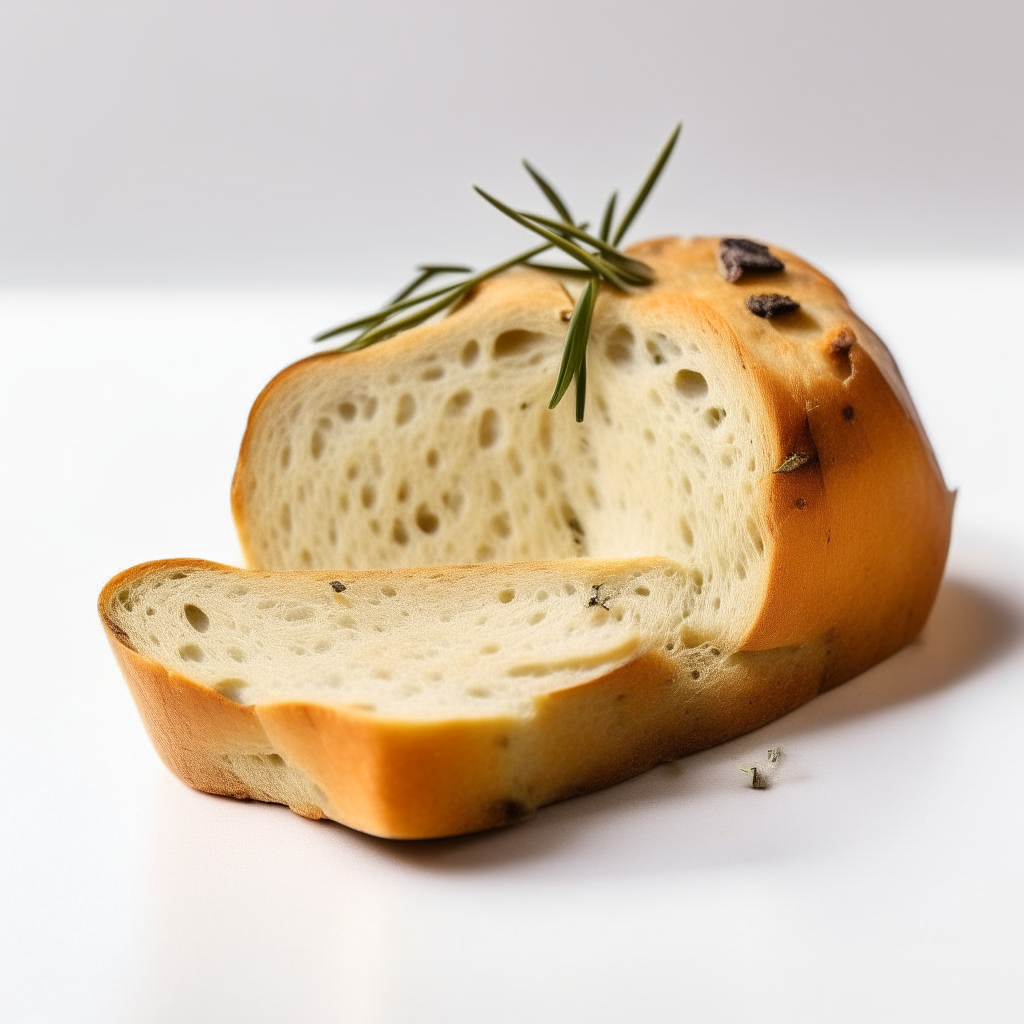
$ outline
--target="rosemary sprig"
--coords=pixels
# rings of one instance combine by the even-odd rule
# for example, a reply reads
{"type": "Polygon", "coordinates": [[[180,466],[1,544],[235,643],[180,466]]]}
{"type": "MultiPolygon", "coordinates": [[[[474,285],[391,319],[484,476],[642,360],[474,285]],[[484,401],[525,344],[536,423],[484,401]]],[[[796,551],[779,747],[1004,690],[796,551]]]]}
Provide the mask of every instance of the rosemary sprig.
{"type": "Polygon", "coordinates": [[[542,237],[544,243],[475,274],[466,266],[446,264],[424,264],[417,267],[418,275],[377,312],[343,323],[314,337],[316,342],[356,331],[360,332],[335,352],[353,352],[403,332],[458,304],[480,283],[519,264],[545,272],[585,277],[588,281],[574,307],[566,333],[560,367],[549,408],[555,408],[574,381],[576,390],[576,421],[582,421],[585,410],[587,365],[586,352],[595,306],[602,282],[620,291],[647,286],[655,280],[652,268],[620,251],[620,243],[663,172],[678,139],[682,125],[676,126],[617,226],[615,220],[618,191],[612,193],[605,207],[598,236],[588,232],[586,222],[575,222],[565,201],[551,183],[525,159],[523,165],[559,218],[555,219],[514,209],[477,186],[473,187],[486,201],[521,226],[542,237]],[[558,248],[578,264],[565,266],[534,261],[536,257],[552,248],[558,248]],[[419,291],[430,280],[441,274],[470,274],[446,286],[426,292],[419,291]]]}

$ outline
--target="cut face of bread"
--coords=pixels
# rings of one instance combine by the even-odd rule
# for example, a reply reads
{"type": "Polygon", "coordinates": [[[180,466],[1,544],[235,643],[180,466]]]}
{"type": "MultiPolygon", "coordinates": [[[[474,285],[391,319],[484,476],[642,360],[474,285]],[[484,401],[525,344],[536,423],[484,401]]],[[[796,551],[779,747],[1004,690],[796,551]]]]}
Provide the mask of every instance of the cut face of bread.
{"type": "Polygon", "coordinates": [[[236,504],[251,562],[265,568],[356,568],[568,558],[666,556],[693,566],[708,592],[711,617],[700,616],[702,626],[747,618],[764,581],[764,516],[757,492],[773,467],[768,438],[757,427],[769,414],[751,383],[735,379],[738,366],[699,323],[675,331],[669,323],[639,321],[629,305],[607,301],[592,330],[588,374],[591,411],[582,425],[575,423],[570,401],[550,412],[547,406],[561,354],[564,312],[573,302],[557,281],[538,275],[539,280],[505,282],[535,305],[504,301],[501,315],[450,330],[443,343],[404,350],[401,363],[339,361],[288,383],[253,424],[237,483],[236,504]]]}
{"type": "Polygon", "coordinates": [[[139,654],[182,674],[240,704],[251,705],[301,699],[335,704],[395,718],[422,720],[529,714],[537,694],[573,686],[620,666],[652,643],[680,652],[684,644],[671,642],[702,600],[695,574],[663,558],[614,562],[588,560],[479,570],[447,568],[414,573],[347,573],[342,580],[315,574],[240,573],[206,566],[184,565],[141,573],[114,594],[106,615],[139,654]]]}

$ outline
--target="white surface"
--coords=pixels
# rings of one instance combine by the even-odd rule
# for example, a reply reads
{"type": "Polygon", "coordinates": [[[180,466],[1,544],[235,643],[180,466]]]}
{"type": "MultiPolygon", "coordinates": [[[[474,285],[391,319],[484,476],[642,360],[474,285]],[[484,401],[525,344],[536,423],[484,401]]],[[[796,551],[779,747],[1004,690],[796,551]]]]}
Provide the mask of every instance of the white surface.
{"type": "Polygon", "coordinates": [[[14,1022],[625,1021],[1010,1021],[1024,1012],[1017,975],[1024,946],[1024,826],[1020,751],[1024,720],[1024,552],[1018,540],[1021,500],[1021,265],[851,265],[830,268],[897,353],[951,484],[961,487],[950,571],[922,642],[758,733],[610,789],[543,810],[529,822],[491,834],[433,843],[390,844],[274,807],[197,795],[168,775],[150,748],[93,614],[97,592],[109,575],[139,560],[180,554],[238,561],[226,495],[248,405],[270,374],[305,351],[308,334],[379,297],[325,293],[9,292],[0,297],[6,387],[1,408],[7,483],[2,504],[4,661],[0,729],[5,772],[0,849],[0,1020],[14,1022]],[[738,764],[780,741],[787,751],[778,785],[764,793],[746,789],[738,764]]]}

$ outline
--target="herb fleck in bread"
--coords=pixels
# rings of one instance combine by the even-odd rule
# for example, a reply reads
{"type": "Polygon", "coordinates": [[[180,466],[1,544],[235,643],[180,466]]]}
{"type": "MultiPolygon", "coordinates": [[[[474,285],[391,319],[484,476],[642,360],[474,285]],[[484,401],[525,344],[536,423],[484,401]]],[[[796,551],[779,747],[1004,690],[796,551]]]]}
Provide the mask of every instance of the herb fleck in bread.
{"type": "Polygon", "coordinates": [[[487,282],[451,314],[356,354],[317,356],[290,367],[269,384],[253,408],[235,475],[232,506],[252,573],[201,563],[156,563],[123,573],[101,595],[101,614],[154,742],[171,769],[200,790],[279,801],[384,836],[425,837],[472,831],[512,820],[549,801],[602,786],[763,724],[889,655],[918,634],[937,592],[949,538],[952,502],[898,371],[885,348],[825,276],[776,248],[756,267],[734,240],[665,238],[628,250],[655,270],[656,283],[636,295],[601,290],[590,335],[587,419],[577,425],[568,404],[546,409],[578,281],[520,268],[487,282]]]}

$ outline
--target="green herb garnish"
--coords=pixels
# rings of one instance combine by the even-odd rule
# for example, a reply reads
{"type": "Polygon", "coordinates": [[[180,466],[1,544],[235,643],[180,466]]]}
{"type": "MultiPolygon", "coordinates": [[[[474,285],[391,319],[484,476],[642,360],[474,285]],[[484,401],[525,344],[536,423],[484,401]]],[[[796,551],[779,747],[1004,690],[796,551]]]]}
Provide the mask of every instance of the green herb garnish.
{"type": "Polygon", "coordinates": [[[644,287],[655,281],[651,267],[622,253],[618,247],[667,164],[681,130],[681,124],[675,128],[621,220],[614,224],[618,192],[612,192],[604,211],[598,236],[587,232],[588,223],[574,221],[568,207],[554,187],[527,160],[522,164],[557,214],[556,219],[511,208],[479,187],[473,186],[481,197],[516,223],[542,237],[544,243],[476,274],[467,266],[428,263],[417,267],[418,275],[379,311],[347,322],[315,336],[315,342],[357,331],[356,336],[334,351],[351,352],[373,345],[424,322],[467,297],[476,285],[518,264],[546,272],[586,277],[587,282],[572,312],[564,343],[561,364],[549,408],[557,406],[574,380],[576,385],[576,421],[583,421],[586,396],[586,352],[596,299],[602,282],[620,291],[644,287]],[[566,266],[536,262],[534,258],[555,247],[579,264],[566,266]],[[420,289],[437,275],[470,275],[445,286],[421,294],[420,289]]]}

